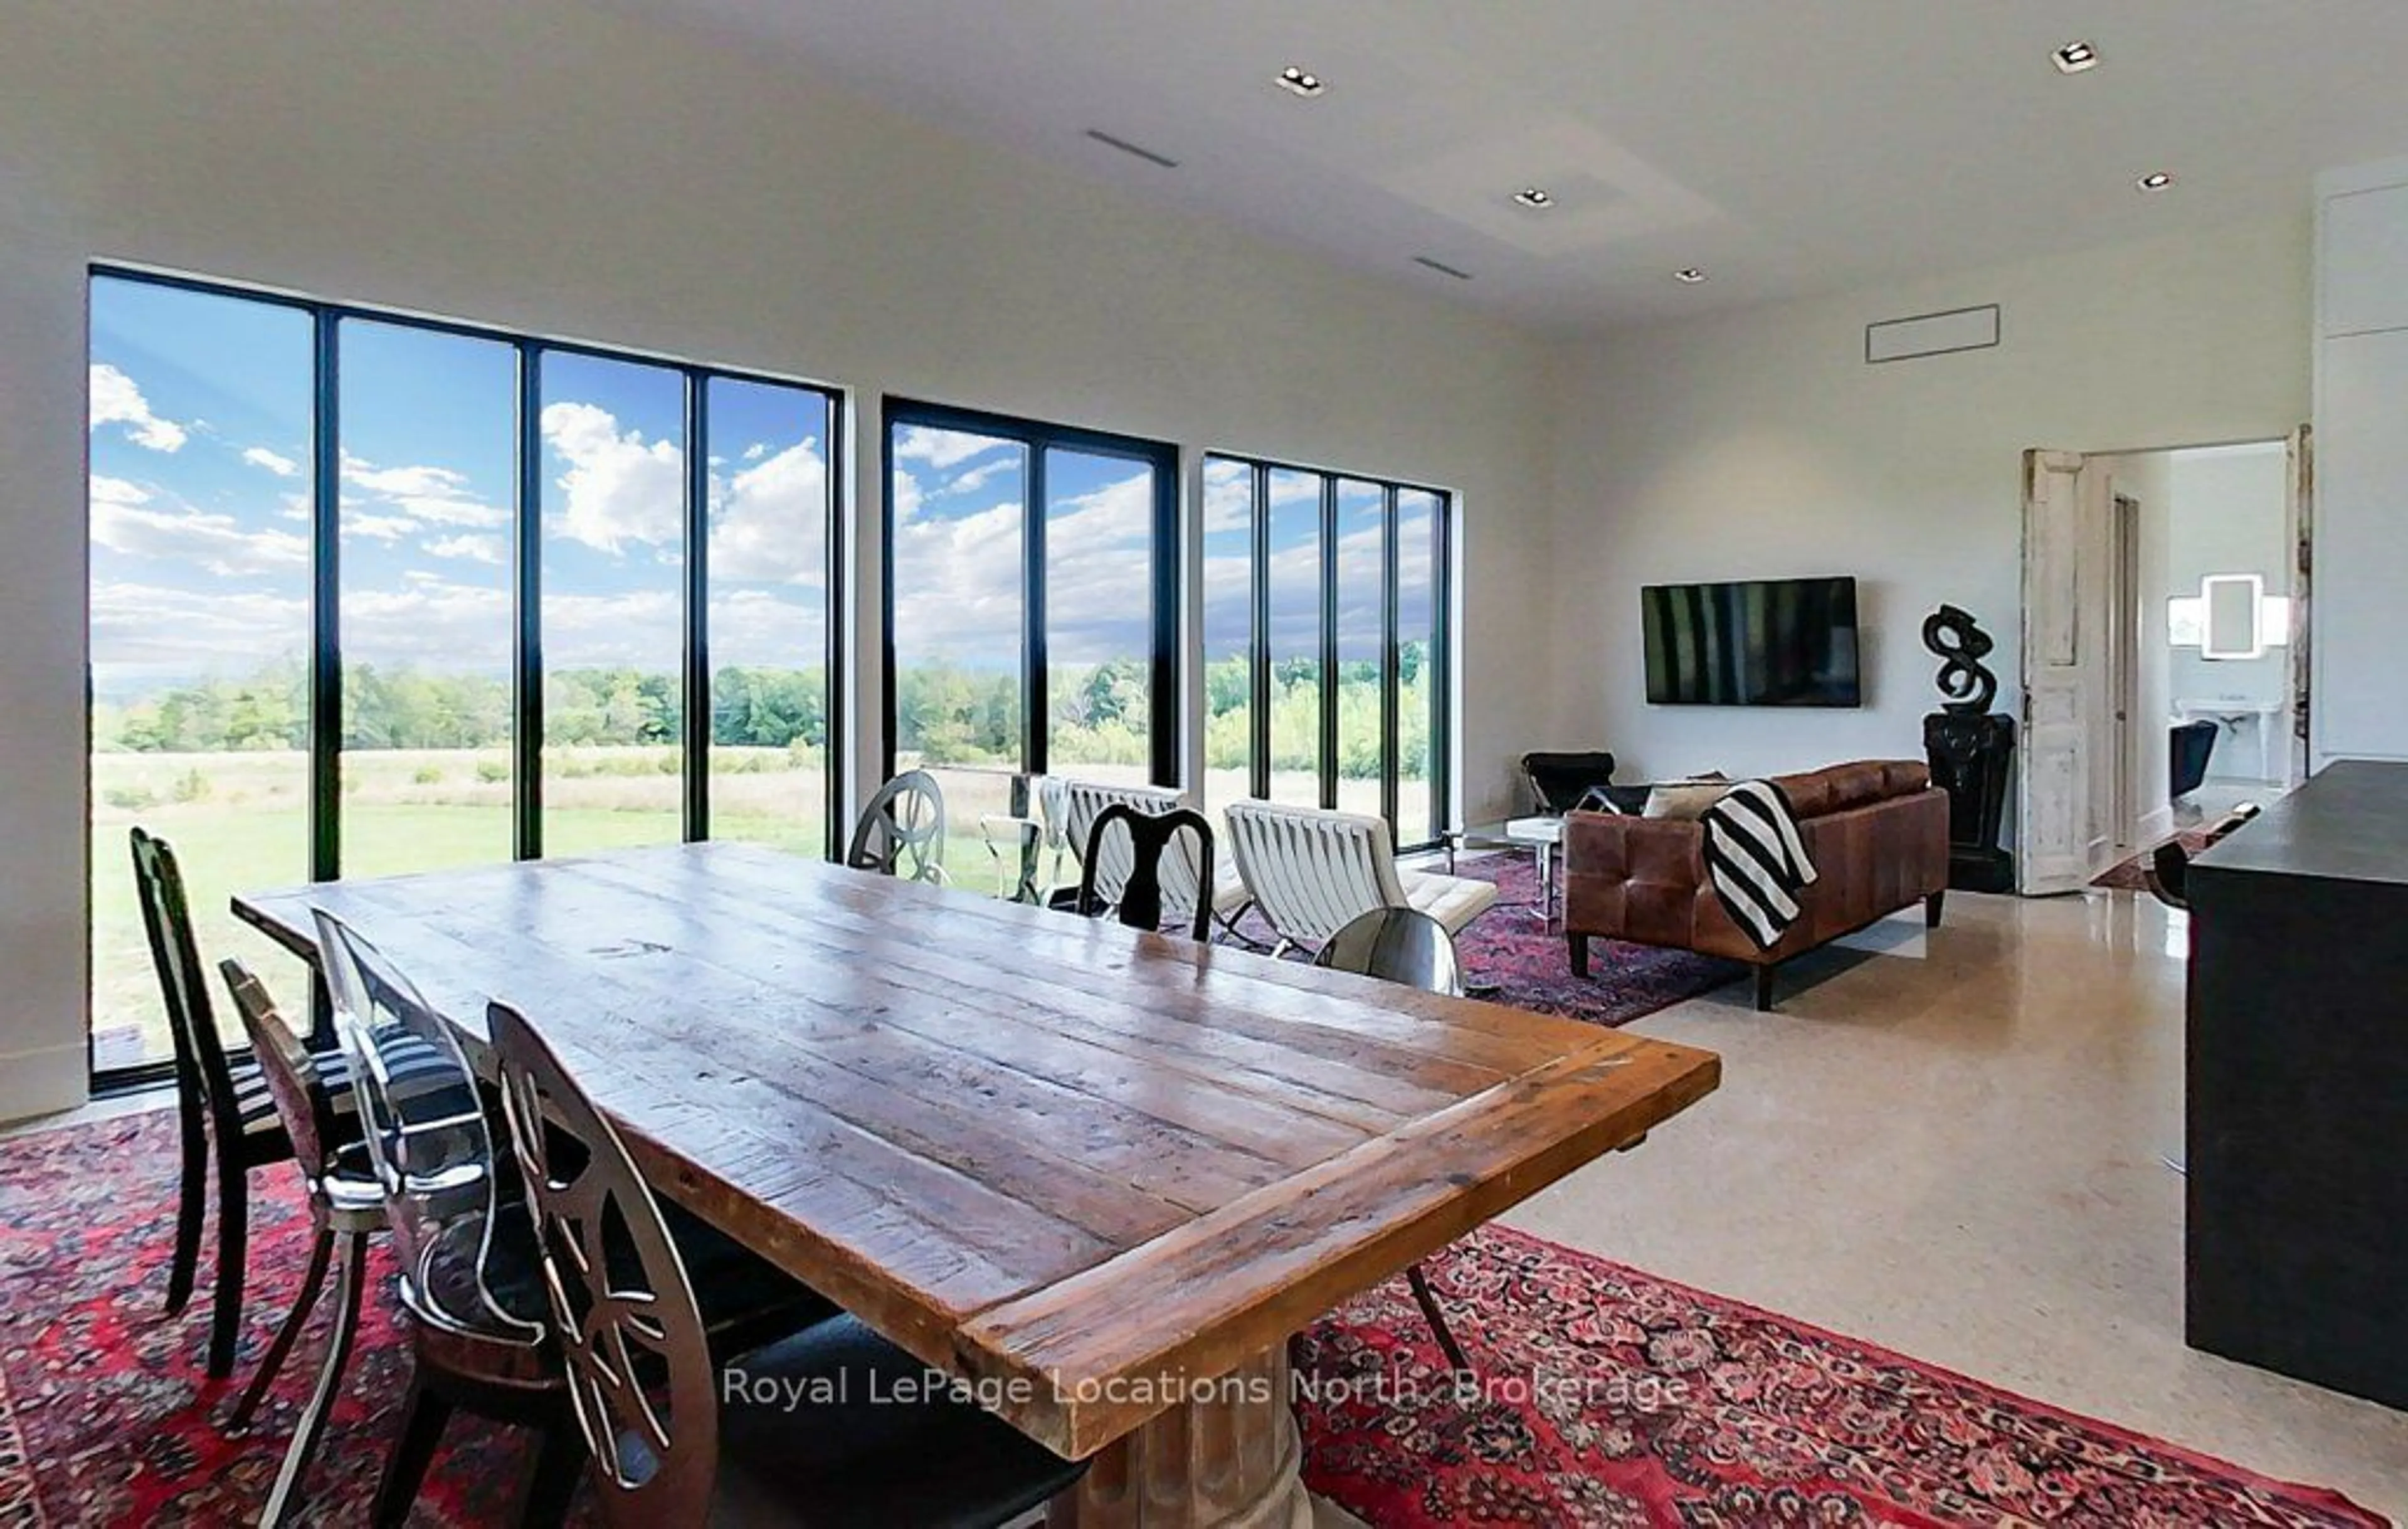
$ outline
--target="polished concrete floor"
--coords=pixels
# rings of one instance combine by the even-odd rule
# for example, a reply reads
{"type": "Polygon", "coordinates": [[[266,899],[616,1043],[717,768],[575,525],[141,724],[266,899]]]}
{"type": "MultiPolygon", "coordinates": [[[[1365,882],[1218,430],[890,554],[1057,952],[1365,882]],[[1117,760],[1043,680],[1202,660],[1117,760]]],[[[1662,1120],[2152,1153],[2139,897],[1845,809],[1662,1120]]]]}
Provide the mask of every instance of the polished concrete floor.
{"type": "Polygon", "coordinates": [[[2182,916],[2129,893],[2029,901],[1953,894],[1943,929],[1927,937],[1918,914],[1890,921],[1784,972],[1778,1013],[1756,1015],[1742,983],[1636,1022],[1634,1031],[1717,1050],[1725,1062],[1723,1089],[1628,1153],[1593,1164],[1506,1217],[1520,1228],[2286,1479],[2338,1488],[2375,1510],[2408,1521],[2408,1415],[2197,1352],[2182,1343],[2182,1178],[2165,1160],[2181,1156],[2184,958],[2182,916]]]}

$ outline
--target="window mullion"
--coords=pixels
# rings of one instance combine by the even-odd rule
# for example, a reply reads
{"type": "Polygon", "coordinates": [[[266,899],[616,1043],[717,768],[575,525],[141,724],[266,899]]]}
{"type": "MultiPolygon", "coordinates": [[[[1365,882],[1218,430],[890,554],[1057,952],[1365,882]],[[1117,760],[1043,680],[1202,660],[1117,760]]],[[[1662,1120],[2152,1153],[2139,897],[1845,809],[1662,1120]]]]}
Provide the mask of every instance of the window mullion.
{"type": "Polygon", "coordinates": [[[541,515],[540,348],[532,342],[519,341],[519,440],[514,507],[516,631],[513,689],[514,851],[519,859],[539,858],[542,853],[542,771],[544,717],[540,594],[541,515]]]}
{"type": "Polygon", "coordinates": [[[337,319],[331,310],[312,309],[315,393],[312,435],[313,541],[312,639],[308,703],[310,875],[312,880],[331,880],[340,874],[340,748],[343,730],[339,612],[340,507],[341,501],[337,319]]]}
{"type": "Polygon", "coordinates": [[[709,765],[712,734],[711,677],[708,641],[710,454],[708,448],[708,384],[702,372],[685,369],[685,430],[683,632],[683,671],[681,679],[682,830],[686,842],[700,842],[710,837],[709,765]]]}
{"type": "Polygon", "coordinates": [[[1338,805],[1339,758],[1339,686],[1337,623],[1339,590],[1337,557],[1337,479],[1325,473],[1321,478],[1320,569],[1320,727],[1319,767],[1321,806],[1333,811],[1338,805]]]}

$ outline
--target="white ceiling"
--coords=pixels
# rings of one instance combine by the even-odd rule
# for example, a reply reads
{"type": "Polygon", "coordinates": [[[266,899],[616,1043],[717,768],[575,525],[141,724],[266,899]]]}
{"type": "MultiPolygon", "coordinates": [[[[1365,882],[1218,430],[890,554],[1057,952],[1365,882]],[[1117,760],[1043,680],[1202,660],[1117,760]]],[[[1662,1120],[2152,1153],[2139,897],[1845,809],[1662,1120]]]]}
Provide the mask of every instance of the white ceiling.
{"type": "Polygon", "coordinates": [[[624,0],[672,22],[710,27],[750,49],[779,48],[897,108],[1536,326],[1586,328],[1819,292],[2308,208],[2315,170],[2408,151],[2408,0],[624,0]],[[2095,42],[2105,62],[2078,77],[2060,76],[2048,55],[2073,37],[2095,42]],[[1293,62],[1330,81],[1318,101],[1297,100],[1272,82],[1293,62]],[[1093,141],[1101,129],[1181,162],[1164,170],[1093,141]],[[1526,183],[1549,187],[1558,206],[1532,213],[1509,200],[1526,183]],[[2161,167],[2180,177],[2172,190],[2143,196],[2134,178],[2161,167]],[[1464,282],[1413,264],[1422,254],[1472,273],[1464,282]],[[1669,272],[1693,265],[1712,272],[1703,286],[1677,284],[1669,272]]]}

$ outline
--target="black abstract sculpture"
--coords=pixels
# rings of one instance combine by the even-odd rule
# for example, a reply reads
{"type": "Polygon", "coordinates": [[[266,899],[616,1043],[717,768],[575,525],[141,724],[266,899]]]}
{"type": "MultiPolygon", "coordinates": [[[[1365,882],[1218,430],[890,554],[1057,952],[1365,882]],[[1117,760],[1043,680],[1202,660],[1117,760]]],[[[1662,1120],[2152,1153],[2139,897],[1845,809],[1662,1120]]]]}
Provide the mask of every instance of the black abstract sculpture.
{"type": "Polygon", "coordinates": [[[1946,712],[1958,714],[1980,714],[1989,712],[1998,689],[1997,676],[1980,661],[1992,652],[1996,644],[1968,612],[1945,603],[1925,620],[1921,632],[1927,648],[1944,661],[1936,678],[1946,712]]]}
{"type": "Polygon", "coordinates": [[[1968,612],[1943,603],[1922,626],[1924,644],[1943,662],[1936,679],[1944,708],[1925,717],[1925,741],[1933,780],[1950,793],[1950,887],[1998,893],[2014,889],[2014,856],[1998,845],[2014,744],[2014,718],[1990,711],[1998,690],[1998,677],[1981,662],[1996,645],[1968,612]]]}

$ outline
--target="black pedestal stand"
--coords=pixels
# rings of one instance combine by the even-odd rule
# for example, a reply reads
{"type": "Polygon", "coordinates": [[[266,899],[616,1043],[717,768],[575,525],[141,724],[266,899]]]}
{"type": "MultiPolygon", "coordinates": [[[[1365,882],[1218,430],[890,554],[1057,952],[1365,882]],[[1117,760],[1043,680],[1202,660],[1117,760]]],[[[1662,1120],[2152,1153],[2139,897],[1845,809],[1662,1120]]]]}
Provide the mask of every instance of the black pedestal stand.
{"type": "Polygon", "coordinates": [[[2015,720],[2007,714],[1941,712],[1926,715],[1924,732],[1927,755],[1934,782],[1951,793],[1949,887],[1954,889],[2007,893],[2015,889],[2014,855],[1998,846],[2014,746],[2015,720]]]}

